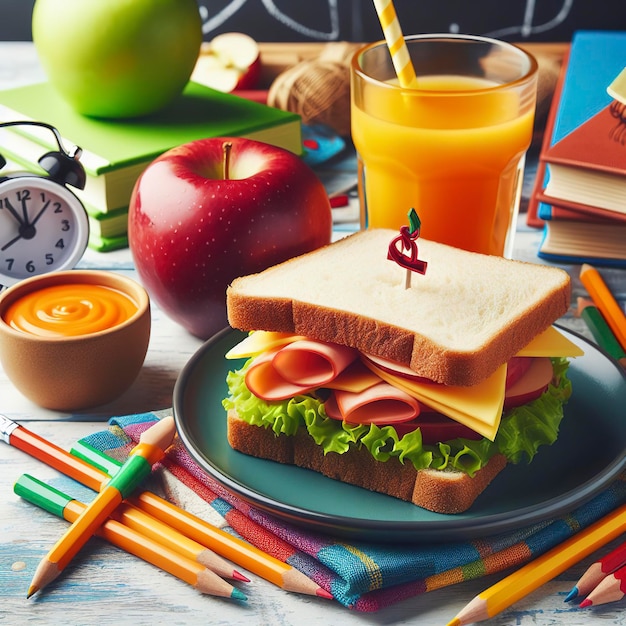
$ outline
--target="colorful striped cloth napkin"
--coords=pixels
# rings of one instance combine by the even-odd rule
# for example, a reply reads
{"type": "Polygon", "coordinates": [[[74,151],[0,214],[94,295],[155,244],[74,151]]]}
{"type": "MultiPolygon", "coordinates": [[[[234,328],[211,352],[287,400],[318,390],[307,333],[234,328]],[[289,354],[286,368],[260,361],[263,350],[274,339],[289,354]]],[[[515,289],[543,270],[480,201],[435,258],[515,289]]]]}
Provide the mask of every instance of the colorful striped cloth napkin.
{"type": "MultiPolygon", "coordinates": [[[[173,475],[211,506],[211,516],[217,512],[223,519],[222,526],[265,551],[297,568],[330,592],[342,604],[354,610],[371,612],[416,595],[521,565],[567,539],[571,535],[599,519],[626,501],[626,475],[615,481],[603,492],[568,515],[505,534],[469,541],[415,546],[336,541],[332,537],[316,534],[288,524],[252,507],[224,489],[195,464],[182,445],[177,445],[161,464],[173,475]]],[[[153,412],[112,418],[107,429],[85,438],[84,442],[122,461],[144,430],[158,417],[153,412]]],[[[176,505],[186,508],[183,495],[176,505]]]]}

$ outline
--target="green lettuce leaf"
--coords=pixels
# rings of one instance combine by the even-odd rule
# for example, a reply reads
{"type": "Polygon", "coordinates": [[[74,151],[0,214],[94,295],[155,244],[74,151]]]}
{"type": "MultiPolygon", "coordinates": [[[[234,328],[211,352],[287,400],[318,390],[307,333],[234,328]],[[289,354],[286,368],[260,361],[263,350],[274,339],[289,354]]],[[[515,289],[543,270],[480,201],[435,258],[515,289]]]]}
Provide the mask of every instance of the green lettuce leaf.
{"type": "Polygon", "coordinates": [[[472,476],[496,454],[503,454],[511,463],[530,462],[541,445],[550,445],[556,440],[563,415],[563,406],[571,394],[571,384],[565,375],[569,364],[567,359],[553,359],[556,380],[541,397],[521,407],[517,407],[505,413],[494,442],[487,439],[474,440],[459,438],[431,446],[422,444],[421,430],[417,429],[400,438],[393,426],[361,425],[347,424],[326,416],[322,400],[313,394],[296,396],[288,400],[268,403],[254,396],[245,385],[245,372],[251,360],[247,361],[241,369],[229,372],[227,379],[230,395],[222,402],[225,409],[235,409],[240,418],[252,425],[271,429],[276,435],[283,434],[293,436],[301,427],[305,427],[310,435],[326,454],[331,453],[343,454],[355,446],[366,448],[376,460],[384,462],[395,456],[402,463],[411,462],[417,470],[426,468],[462,471],[472,476]]]}

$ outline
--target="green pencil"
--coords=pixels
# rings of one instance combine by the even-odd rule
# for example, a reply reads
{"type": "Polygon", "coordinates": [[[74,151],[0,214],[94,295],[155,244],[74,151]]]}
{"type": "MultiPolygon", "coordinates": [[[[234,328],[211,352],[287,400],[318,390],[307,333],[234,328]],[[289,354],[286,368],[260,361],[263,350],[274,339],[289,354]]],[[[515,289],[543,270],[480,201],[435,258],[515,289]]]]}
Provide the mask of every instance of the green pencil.
{"type": "Polygon", "coordinates": [[[118,471],[102,488],[93,501],[89,504],[52,548],[40,563],[36,571],[28,591],[28,598],[51,582],[61,573],[86,542],[122,502],[150,473],[153,465],[164,457],[166,449],[173,443],[176,432],[175,422],[171,415],[157,422],[141,434],[139,442],[131,451],[128,458],[118,471]]]}
{"type": "Polygon", "coordinates": [[[581,317],[585,322],[595,340],[602,349],[624,367],[626,367],[626,353],[615,336],[599,309],[589,301],[583,298],[578,298],[578,311],[581,317]]]}
{"type": "MultiPolygon", "coordinates": [[[[189,558],[173,549],[115,519],[108,519],[97,531],[98,535],[111,543],[175,576],[181,580],[188,583],[202,593],[246,601],[246,596],[240,590],[223,580],[220,576],[197,561],[189,558]]],[[[17,481],[14,486],[14,492],[26,500],[70,522],[74,522],[85,509],[87,505],[51,486],[25,473],[17,481]]]]}

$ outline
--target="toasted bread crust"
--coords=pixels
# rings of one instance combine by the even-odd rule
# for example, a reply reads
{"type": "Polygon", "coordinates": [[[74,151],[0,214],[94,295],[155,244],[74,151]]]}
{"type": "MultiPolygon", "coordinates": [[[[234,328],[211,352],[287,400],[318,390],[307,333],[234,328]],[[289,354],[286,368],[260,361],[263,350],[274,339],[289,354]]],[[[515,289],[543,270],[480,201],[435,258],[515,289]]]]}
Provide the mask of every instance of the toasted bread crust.
{"type": "Polygon", "coordinates": [[[475,254],[424,241],[419,247],[430,258],[427,275],[414,277],[412,289],[403,290],[397,286],[404,271],[380,254],[385,242],[393,236],[393,231],[362,232],[308,254],[288,261],[259,274],[237,278],[227,290],[228,319],[231,326],[243,330],[268,330],[301,334],[315,339],[343,344],[408,366],[421,376],[443,384],[468,386],[481,382],[567,311],[570,303],[570,280],[567,273],[555,268],[475,254]],[[372,293],[365,293],[373,284],[372,293]],[[377,254],[375,261],[367,260],[377,254]]]}
{"type": "Polygon", "coordinates": [[[383,462],[376,461],[365,449],[355,448],[344,454],[324,453],[303,428],[294,436],[276,435],[269,429],[251,425],[239,418],[235,410],[229,410],[227,417],[227,437],[232,448],[245,454],[310,469],[328,477],[407,501],[434,512],[449,514],[459,513],[468,509],[487,486],[506,465],[506,458],[502,455],[494,456],[486,466],[477,472],[473,478],[464,473],[455,471],[415,470],[411,463],[402,464],[395,457],[383,462]]]}

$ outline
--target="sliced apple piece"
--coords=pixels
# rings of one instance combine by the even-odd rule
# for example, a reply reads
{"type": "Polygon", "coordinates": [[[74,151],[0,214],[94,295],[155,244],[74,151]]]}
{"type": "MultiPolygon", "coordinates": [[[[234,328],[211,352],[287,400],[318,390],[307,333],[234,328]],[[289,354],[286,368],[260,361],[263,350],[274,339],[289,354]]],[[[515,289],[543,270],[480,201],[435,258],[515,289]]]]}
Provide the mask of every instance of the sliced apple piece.
{"type": "Polygon", "coordinates": [[[257,87],[261,72],[261,59],[259,47],[256,41],[246,34],[237,32],[218,34],[210,43],[207,50],[203,49],[197,60],[191,79],[223,92],[232,92],[236,90],[250,90],[257,87]]]}

